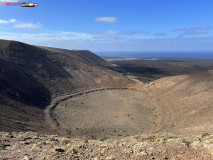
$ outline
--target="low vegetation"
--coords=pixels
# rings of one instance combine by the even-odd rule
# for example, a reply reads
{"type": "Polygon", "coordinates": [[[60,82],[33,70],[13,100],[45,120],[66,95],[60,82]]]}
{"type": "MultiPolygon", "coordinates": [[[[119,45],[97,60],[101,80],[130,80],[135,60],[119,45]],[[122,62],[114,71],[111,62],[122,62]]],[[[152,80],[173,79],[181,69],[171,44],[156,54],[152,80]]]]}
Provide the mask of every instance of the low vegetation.
{"type": "Polygon", "coordinates": [[[111,160],[146,159],[198,159],[196,160],[204,159],[208,159],[210,160],[213,155],[213,150],[210,145],[213,139],[213,136],[209,136],[204,139],[206,140],[199,141],[200,136],[183,137],[169,134],[165,134],[161,133],[160,134],[144,135],[133,136],[119,139],[107,139],[103,141],[83,138],[84,139],[82,142],[82,138],[71,138],[63,137],[55,135],[42,135],[37,133],[31,132],[24,133],[24,132],[19,133],[17,132],[12,133],[13,138],[7,135],[9,134],[4,132],[0,132],[0,160],[7,159],[19,160],[22,159],[32,160],[49,159],[53,160],[58,159],[74,159],[89,160],[87,159],[98,160],[102,159],[105,160],[111,160]]]}

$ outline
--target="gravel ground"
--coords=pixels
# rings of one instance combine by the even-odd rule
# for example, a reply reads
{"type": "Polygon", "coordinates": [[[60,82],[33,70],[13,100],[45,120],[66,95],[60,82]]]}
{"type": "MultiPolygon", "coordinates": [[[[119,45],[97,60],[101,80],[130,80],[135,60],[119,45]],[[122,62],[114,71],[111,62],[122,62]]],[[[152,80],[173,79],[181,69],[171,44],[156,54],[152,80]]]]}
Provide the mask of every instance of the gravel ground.
{"type": "Polygon", "coordinates": [[[63,137],[56,135],[41,135],[37,133],[33,132],[0,132],[0,159],[3,160],[47,160],[63,159],[96,160],[126,160],[132,159],[136,160],[149,159],[165,159],[180,160],[184,159],[205,160],[211,160],[213,157],[213,135],[206,133],[201,135],[187,136],[177,136],[177,135],[161,133],[148,135],[141,135],[133,136],[115,140],[111,139],[103,139],[95,140],[84,138],[71,138],[63,137]]]}

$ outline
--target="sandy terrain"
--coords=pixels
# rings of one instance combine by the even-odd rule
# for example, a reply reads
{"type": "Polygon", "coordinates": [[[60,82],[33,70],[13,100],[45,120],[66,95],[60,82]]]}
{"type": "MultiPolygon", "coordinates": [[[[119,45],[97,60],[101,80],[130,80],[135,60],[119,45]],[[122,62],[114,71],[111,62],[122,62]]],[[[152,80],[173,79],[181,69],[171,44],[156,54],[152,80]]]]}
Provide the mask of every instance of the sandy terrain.
{"type": "Polygon", "coordinates": [[[85,135],[99,138],[106,137],[106,138],[116,136],[127,136],[133,133],[139,134],[140,133],[149,133],[155,131],[155,114],[153,108],[149,106],[149,102],[147,100],[147,96],[141,92],[129,90],[105,90],[86,94],[78,97],[72,98],[64,102],[60,103],[60,105],[56,107],[55,112],[56,117],[60,125],[69,130],[70,135],[75,136],[81,136],[85,135]]]}
{"type": "Polygon", "coordinates": [[[166,77],[146,84],[139,81],[137,81],[136,85],[125,90],[118,90],[120,89],[98,91],[77,96],[62,102],[55,108],[53,115],[60,127],[67,131],[68,135],[76,137],[81,136],[87,136],[92,138],[115,137],[120,137],[132,135],[148,133],[169,132],[177,134],[200,134],[204,132],[212,131],[213,127],[213,121],[212,117],[213,111],[212,107],[213,99],[212,91],[213,87],[212,79],[213,75],[212,71],[205,73],[199,73],[202,75],[187,75],[166,77]]]}

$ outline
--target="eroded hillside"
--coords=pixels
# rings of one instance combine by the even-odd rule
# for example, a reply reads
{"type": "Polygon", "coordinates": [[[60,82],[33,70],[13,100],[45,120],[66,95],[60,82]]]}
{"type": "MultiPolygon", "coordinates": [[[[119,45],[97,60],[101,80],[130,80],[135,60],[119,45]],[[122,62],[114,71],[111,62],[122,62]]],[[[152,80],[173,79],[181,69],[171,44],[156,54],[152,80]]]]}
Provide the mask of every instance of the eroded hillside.
{"type": "Polygon", "coordinates": [[[212,159],[213,152],[212,139],[213,121],[212,117],[213,111],[212,105],[213,101],[213,74],[211,60],[167,60],[161,60],[151,59],[139,61],[131,60],[131,65],[127,66],[128,62],[123,62],[119,60],[113,69],[125,73],[129,78],[120,73],[107,69],[114,66],[89,51],[70,50],[33,46],[18,42],[0,40],[0,47],[0,159],[47,159],[109,159],[190,159],[212,159]],[[199,61],[199,65],[193,65],[199,61]]]}
{"type": "Polygon", "coordinates": [[[106,90],[80,94],[60,102],[55,108],[51,118],[56,119],[60,129],[65,133],[68,133],[69,136],[80,137],[86,136],[92,138],[98,138],[105,137],[109,138],[122,137],[132,135],[163,132],[164,133],[172,133],[184,135],[193,134],[201,134],[204,132],[211,132],[213,129],[213,121],[212,117],[213,111],[212,105],[213,101],[213,72],[211,70],[206,72],[202,72],[186,75],[172,76],[159,79],[150,83],[143,83],[137,80],[137,83],[127,89],[121,90],[106,90]]]}
{"type": "MultiPolygon", "coordinates": [[[[65,54],[62,50],[60,52],[48,50],[19,42],[0,40],[0,93],[1,98],[0,107],[1,129],[2,131],[7,130],[13,131],[18,130],[37,130],[32,126],[41,126],[41,128],[45,128],[41,122],[44,121],[42,110],[50,103],[51,99],[58,96],[72,93],[83,90],[104,87],[120,87],[128,85],[131,81],[119,73],[113,71],[96,65],[89,62],[89,61],[96,61],[92,59],[97,56],[90,52],[86,53],[87,61],[84,60],[75,56],[65,54]]],[[[80,57],[85,57],[83,53],[80,57]]],[[[81,54],[76,51],[79,55],[81,54]]]]}

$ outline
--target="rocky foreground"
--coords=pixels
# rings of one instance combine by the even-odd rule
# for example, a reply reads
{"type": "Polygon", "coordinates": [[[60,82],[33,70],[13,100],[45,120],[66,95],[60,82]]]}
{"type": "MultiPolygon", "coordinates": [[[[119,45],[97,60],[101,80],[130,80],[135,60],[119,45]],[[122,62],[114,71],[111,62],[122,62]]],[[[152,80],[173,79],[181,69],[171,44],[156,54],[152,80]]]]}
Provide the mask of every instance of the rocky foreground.
{"type": "Polygon", "coordinates": [[[56,135],[43,135],[33,132],[0,132],[0,160],[17,160],[45,160],[66,159],[105,160],[121,160],[132,159],[136,160],[151,159],[170,159],[174,160],[185,159],[195,159],[199,160],[208,159],[208,160],[213,159],[213,135],[208,133],[204,133],[198,136],[178,136],[171,134],[161,134],[161,133],[150,135],[141,135],[121,138],[116,140],[103,138],[98,140],[94,140],[85,138],[71,138],[63,137],[56,135]]]}

